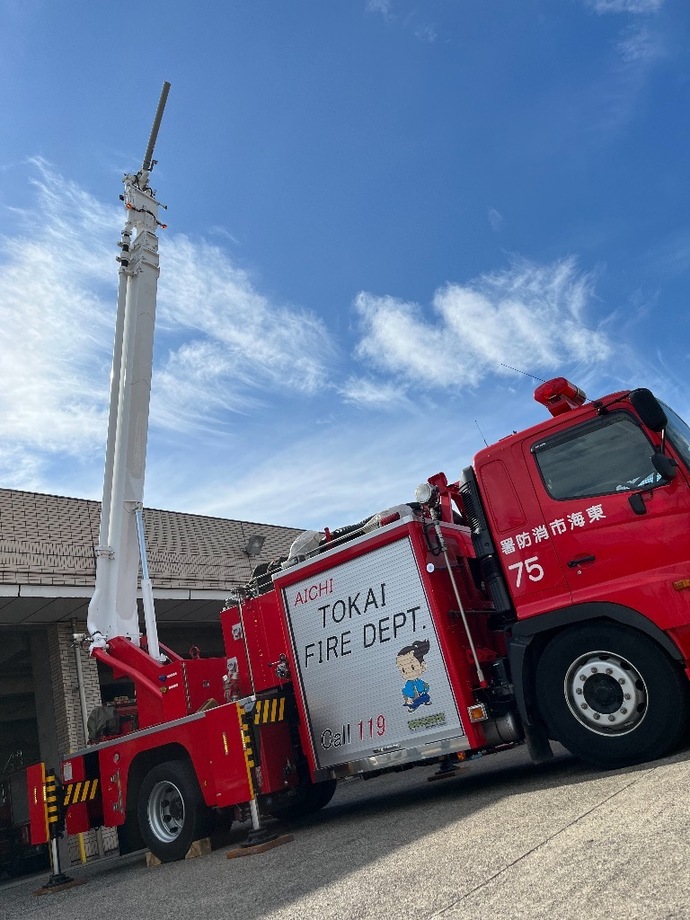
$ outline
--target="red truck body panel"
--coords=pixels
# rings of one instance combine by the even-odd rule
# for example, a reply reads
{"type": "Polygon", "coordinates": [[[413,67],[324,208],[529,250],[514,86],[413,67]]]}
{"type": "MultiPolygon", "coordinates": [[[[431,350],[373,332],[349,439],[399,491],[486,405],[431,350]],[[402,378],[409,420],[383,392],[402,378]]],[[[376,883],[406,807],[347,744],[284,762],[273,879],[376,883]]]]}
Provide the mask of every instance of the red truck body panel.
{"type": "Polygon", "coordinates": [[[49,839],[48,817],[47,812],[45,783],[46,775],[45,766],[42,762],[29,766],[26,771],[27,781],[29,817],[31,832],[31,844],[36,845],[47,843],[49,839]]]}
{"type": "MultiPolygon", "coordinates": [[[[100,778],[100,802],[102,823],[108,826],[118,826],[125,822],[130,769],[137,758],[170,746],[170,759],[181,756],[189,758],[194,768],[205,802],[211,806],[225,807],[248,801],[251,797],[237,703],[229,703],[175,721],[98,744],[69,756],[63,761],[63,782],[70,784],[86,777],[89,771],[89,759],[97,758],[97,774],[100,778]]],[[[88,810],[77,804],[67,809],[70,832],[87,829],[88,810]]]]}
{"type": "Polygon", "coordinates": [[[275,591],[270,592],[251,599],[249,603],[223,611],[220,616],[225,646],[229,657],[237,657],[243,666],[240,688],[240,695],[260,694],[288,683],[277,677],[275,667],[281,655],[286,652],[287,640],[284,621],[275,591]],[[232,630],[239,622],[242,628],[240,633],[232,630]]]}
{"type": "MultiPolygon", "coordinates": [[[[315,777],[332,768],[341,773],[372,769],[389,762],[405,762],[430,755],[482,746],[484,739],[482,729],[467,719],[467,707],[475,702],[473,691],[478,679],[466,655],[466,637],[456,607],[442,556],[433,554],[421,523],[411,518],[391,524],[281,572],[275,579],[291,638],[287,649],[299,711],[302,743],[315,777]],[[430,662],[434,661],[434,692],[422,712],[405,714],[400,688],[404,683],[396,667],[396,657],[415,640],[430,640],[430,662]],[[324,684],[318,669],[332,672],[324,684]],[[436,708],[436,692],[444,705],[436,708]],[[447,680],[448,696],[441,695],[447,680]],[[352,684],[361,682],[361,694],[352,684]],[[339,705],[338,696],[348,700],[339,705]]],[[[466,528],[446,524],[444,531],[452,561],[472,553],[466,528]]]]}

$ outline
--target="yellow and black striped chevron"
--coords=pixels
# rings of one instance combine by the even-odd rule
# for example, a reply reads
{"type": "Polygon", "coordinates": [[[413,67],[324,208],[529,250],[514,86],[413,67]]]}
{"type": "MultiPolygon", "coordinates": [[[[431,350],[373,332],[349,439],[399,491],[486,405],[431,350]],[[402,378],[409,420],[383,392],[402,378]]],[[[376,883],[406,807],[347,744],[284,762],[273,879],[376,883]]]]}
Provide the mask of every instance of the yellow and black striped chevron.
{"type": "Polygon", "coordinates": [[[251,770],[255,765],[253,747],[250,727],[247,722],[246,717],[240,719],[243,748],[247,767],[251,770]]]}
{"type": "Polygon", "coordinates": [[[87,802],[95,799],[98,791],[98,778],[72,783],[64,786],[64,791],[63,806],[68,807],[75,804],[87,802]]]}
{"type": "Polygon", "coordinates": [[[274,698],[262,700],[257,700],[253,712],[253,721],[255,725],[260,725],[282,721],[285,719],[286,697],[274,697],[274,698]]]}
{"type": "Polygon", "coordinates": [[[45,780],[45,795],[46,809],[48,825],[57,824],[61,819],[58,791],[58,785],[55,773],[47,773],[45,780]]]}

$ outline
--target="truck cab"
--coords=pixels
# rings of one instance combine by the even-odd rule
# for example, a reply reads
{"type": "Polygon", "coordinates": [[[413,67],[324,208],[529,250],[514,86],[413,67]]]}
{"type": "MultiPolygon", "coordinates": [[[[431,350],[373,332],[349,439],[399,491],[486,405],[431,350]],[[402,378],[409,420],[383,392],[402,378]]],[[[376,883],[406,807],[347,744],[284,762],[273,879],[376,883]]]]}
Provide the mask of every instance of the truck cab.
{"type": "MultiPolygon", "coordinates": [[[[509,437],[480,452],[465,476],[465,487],[479,513],[474,519],[475,545],[483,565],[499,578],[494,598],[509,620],[512,673],[521,713],[529,724],[546,716],[550,733],[573,751],[598,762],[630,756],[641,731],[653,723],[650,665],[635,664],[658,652],[670,675],[664,686],[676,686],[674,704],[681,715],[672,733],[677,738],[687,713],[685,684],[675,678],[687,670],[690,657],[690,548],[686,537],[690,508],[689,472],[690,430],[675,413],[658,403],[647,389],[619,392],[600,400],[559,409],[549,421],[509,437]],[[643,650],[622,653],[632,638],[643,650]],[[552,715],[554,692],[559,702],[557,716],[552,715]]],[[[567,383],[551,382],[551,392],[567,383]]]]}

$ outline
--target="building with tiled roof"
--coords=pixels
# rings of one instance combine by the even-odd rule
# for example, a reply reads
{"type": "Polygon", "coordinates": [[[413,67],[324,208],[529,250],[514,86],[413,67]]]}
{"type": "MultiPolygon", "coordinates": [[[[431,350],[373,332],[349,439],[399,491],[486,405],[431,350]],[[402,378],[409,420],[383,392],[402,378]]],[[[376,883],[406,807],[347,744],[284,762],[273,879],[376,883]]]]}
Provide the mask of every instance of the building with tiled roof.
{"type": "MultiPolygon", "coordinates": [[[[95,547],[98,543],[100,502],[5,489],[0,489],[0,625],[31,625],[61,621],[77,616],[84,617],[95,579],[95,547]]],[[[290,528],[146,508],[144,515],[149,570],[157,603],[157,615],[162,622],[175,623],[212,619],[215,614],[206,607],[209,603],[216,612],[231,587],[248,581],[252,566],[284,554],[299,531],[290,528]],[[246,552],[247,541],[256,534],[265,537],[260,553],[250,558],[246,552]]]]}

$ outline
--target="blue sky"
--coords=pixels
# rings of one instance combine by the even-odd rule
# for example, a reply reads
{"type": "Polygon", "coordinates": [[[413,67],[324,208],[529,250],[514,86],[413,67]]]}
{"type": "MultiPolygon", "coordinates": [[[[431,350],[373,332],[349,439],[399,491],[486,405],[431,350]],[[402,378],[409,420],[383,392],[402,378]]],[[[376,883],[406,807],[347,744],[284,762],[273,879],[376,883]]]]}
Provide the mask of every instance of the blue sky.
{"type": "Polygon", "coordinates": [[[1,0],[4,131],[0,135],[0,486],[100,499],[117,276],[116,244],[124,220],[119,199],[122,174],[140,166],[162,82],[173,84],[158,141],[152,184],[168,208],[161,240],[161,271],[146,494],[149,506],[303,527],[340,526],[412,497],[417,483],[441,469],[455,479],[482,445],[545,417],[531,395],[536,382],[504,365],[544,378],[563,374],[595,397],[622,387],[646,385],[690,417],[688,389],[690,7],[682,0],[250,0],[149,3],[133,8],[74,0],[67,6],[40,0],[1,0]]]}

